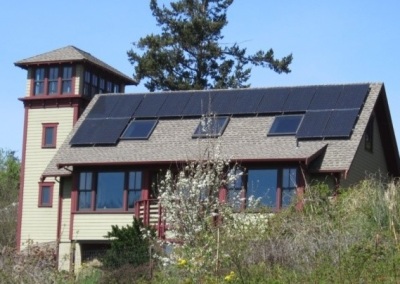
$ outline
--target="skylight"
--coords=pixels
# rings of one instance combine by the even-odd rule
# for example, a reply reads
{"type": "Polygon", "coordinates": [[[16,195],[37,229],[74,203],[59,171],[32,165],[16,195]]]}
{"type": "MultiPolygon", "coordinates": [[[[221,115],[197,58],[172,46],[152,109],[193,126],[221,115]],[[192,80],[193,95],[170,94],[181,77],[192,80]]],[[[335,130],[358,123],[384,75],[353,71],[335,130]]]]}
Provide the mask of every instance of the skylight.
{"type": "Polygon", "coordinates": [[[132,120],[123,134],[122,133],[121,139],[141,140],[145,140],[149,138],[155,127],[157,123],[157,120],[132,120]]]}
{"type": "Polygon", "coordinates": [[[229,117],[223,116],[219,117],[203,117],[199,123],[192,137],[195,138],[202,138],[211,137],[209,138],[221,136],[227,125],[229,120],[229,117]]]}
{"type": "Polygon", "coordinates": [[[283,116],[279,116],[275,117],[275,119],[270,129],[268,134],[269,136],[290,135],[295,135],[299,126],[300,123],[303,117],[303,115],[285,115],[283,116]]]}

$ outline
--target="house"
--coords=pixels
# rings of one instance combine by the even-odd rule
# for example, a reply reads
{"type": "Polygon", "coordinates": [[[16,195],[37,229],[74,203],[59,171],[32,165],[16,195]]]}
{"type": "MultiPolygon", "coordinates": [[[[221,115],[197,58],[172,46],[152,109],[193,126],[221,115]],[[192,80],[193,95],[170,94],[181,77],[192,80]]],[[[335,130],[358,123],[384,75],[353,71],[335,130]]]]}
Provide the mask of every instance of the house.
{"type": "MultiPolygon", "coordinates": [[[[124,85],[136,83],[107,65],[96,60],[90,55],[73,47],[66,48],[15,63],[28,70],[28,90],[24,101],[25,111],[23,166],[21,183],[18,240],[21,249],[28,239],[40,242],[56,242],[60,268],[67,268],[74,259],[77,266],[94,252],[108,247],[104,237],[113,225],[131,224],[133,215],[156,225],[162,235],[162,225],[159,221],[156,184],[160,171],[183,164],[188,161],[202,159],[211,145],[219,144],[220,154],[239,164],[244,177],[241,181],[247,195],[259,196],[263,205],[276,209],[289,205],[293,195],[304,190],[305,186],[312,181],[324,181],[334,190],[340,186],[347,187],[374,173],[396,177],[400,174],[399,156],[384,86],[380,83],[218,90],[122,94],[124,85]],[[58,78],[58,94],[50,95],[53,64],[61,69],[66,64],[72,67],[71,84],[72,94],[62,95],[63,77],[58,78]],[[120,84],[116,94],[101,88],[100,79],[114,78],[120,84]],[[82,59],[60,59],[68,52],[81,54],[82,59]],[[104,73],[95,76],[93,71],[86,80],[86,68],[97,68],[104,73]],[[43,76],[37,75],[42,67],[46,69],[43,76]],[[43,81],[42,94],[38,92],[43,81]]],[[[226,199],[238,193],[239,187],[226,188],[220,198],[226,199]]]]}

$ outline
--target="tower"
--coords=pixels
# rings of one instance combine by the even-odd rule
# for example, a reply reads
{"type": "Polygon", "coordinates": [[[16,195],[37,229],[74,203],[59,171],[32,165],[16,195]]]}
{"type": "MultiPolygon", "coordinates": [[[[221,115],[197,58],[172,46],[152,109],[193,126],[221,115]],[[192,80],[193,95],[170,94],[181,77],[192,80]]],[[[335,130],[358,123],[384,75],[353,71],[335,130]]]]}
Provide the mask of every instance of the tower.
{"type": "Polygon", "coordinates": [[[88,53],[73,46],[69,46],[18,61],[14,64],[28,71],[25,97],[20,98],[24,106],[24,122],[22,156],[19,201],[17,236],[17,249],[23,249],[29,240],[39,243],[50,243],[60,246],[63,238],[63,234],[67,233],[70,215],[68,205],[70,193],[63,191],[63,184],[55,177],[42,177],[43,172],[71,130],[88,103],[95,94],[102,93],[123,93],[126,85],[135,85],[135,81],[88,53]]]}

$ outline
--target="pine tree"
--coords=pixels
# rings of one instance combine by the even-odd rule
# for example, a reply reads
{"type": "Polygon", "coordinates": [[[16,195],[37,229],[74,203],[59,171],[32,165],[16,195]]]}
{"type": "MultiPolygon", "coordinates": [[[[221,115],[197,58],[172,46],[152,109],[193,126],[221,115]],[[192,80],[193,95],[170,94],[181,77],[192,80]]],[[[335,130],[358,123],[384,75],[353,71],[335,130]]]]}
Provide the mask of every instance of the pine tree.
{"type": "Polygon", "coordinates": [[[246,82],[250,77],[251,69],[248,65],[267,67],[278,73],[290,73],[289,66],[292,60],[291,54],[279,60],[274,58],[274,53],[272,49],[265,51],[261,50],[252,55],[246,55],[246,48],[242,48],[236,43],[229,46],[220,44],[223,37],[221,31],[228,24],[226,12],[234,0],[180,0],[170,3],[170,8],[158,5],[157,0],[151,0],[150,7],[152,13],[162,30],[161,34],[151,34],[139,39],[134,45],[134,49],[128,50],[128,57],[135,70],[134,77],[139,82],[143,79],[147,79],[145,86],[149,91],[164,90],[175,90],[237,88],[250,87],[246,82]]]}

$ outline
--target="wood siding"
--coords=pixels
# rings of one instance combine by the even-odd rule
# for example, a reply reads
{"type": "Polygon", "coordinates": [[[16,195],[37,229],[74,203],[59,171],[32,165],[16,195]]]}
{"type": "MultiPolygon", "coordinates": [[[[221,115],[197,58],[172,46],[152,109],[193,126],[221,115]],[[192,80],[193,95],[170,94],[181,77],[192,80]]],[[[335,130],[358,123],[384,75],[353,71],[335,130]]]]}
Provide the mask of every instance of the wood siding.
{"type": "Polygon", "coordinates": [[[54,182],[54,187],[52,205],[50,208],[38,207],[39,189],[39,184],[42,173],[72,128],[73,118],[73,108],[29,109],[27,132],[25,162],[24,190],[21,229],[21,248],[25,247],[27,239],[36,242],[49,242],[56,241],[57,233],[58,200],[59,194],[59,184],[54,178],[47,178],[45,182],[54,182]],[[48,148],[42,149],[42,123],[58,123],[56,148],[48,148]]]}
{"type": "Polygon", "coordinates": [[[116,225],[121,226],[132,225],[134,213],[129,213],[127,214],[75,214],[74,218],[73,235],[73,240],[107,240],[103,237],[111,230],[111,225],[116,225]]]}
{"type": "Polygon", "coordinates": [[[346,179],[341,182],[341,187],[348,187],[355,184],[361,180],[372,175],[381,175],[386,178],[388,172],[381,139],[380,132],[376,120],[374,120],[373,141],[373,149],[372,153],[365,149],[365,142],[364,138],[362,139],[350,168],[349,173],[346,179]]]}
{"type": "Polygon", "coordinates": [[[84,75],[84,70],[83,65],[77,65],[75,71],[75,88],[74,93],[77,94],[82,94],[83,92],[83,86],[82,82],[84,82],[83,73],[84,75]]]}
{"type": "Polygon", "coordinates": [[[72,179],[70,178],[64,178],[63,184],[64,186],[62,194],[62,204],[61,219],[60,226],[61,224],[60,237],[60,241],[64,242],[65,241],[70,241],[69,236],[71,216],[70,211],[71,213],[71,199],[72,179]]]}

